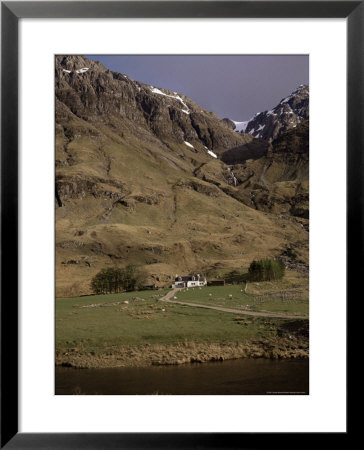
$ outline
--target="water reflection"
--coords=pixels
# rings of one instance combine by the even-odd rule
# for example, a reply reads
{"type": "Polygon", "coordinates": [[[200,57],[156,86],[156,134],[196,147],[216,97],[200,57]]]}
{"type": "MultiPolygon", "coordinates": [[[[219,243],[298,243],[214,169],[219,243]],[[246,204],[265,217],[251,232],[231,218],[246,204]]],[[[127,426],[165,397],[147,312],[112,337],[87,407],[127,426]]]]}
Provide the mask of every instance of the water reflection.
{"type": "Polygon", "coordinates": [[[241,359],[231,361],[173,366],[163,366],[143,368],[86,369],[82,370],[60,367],[56,367],[56,394],[64,395],[71,394],[105,395],[156,394],[191,395],[189,394],[206,395],[257,395],[282,393],[287,394],[308,394],[309,378],[309,360],[289,360],[241,359]]]}

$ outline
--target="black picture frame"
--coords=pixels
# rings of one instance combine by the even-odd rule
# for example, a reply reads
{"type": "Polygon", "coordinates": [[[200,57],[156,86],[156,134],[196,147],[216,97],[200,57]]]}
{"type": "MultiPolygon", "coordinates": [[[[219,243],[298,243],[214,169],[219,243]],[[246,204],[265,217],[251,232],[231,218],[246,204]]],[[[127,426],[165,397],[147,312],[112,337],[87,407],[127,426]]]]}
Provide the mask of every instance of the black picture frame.
{"type": "MultiPolygon", "coordinates": [[[[348,76],[347,95],[347,267],[347,303],[353,295],[364,272],[363,261],[363,197],[364,91],[364,1],[209,1],[177,2],[140,1],[46,2],[1,2],[1,300],[1,448],[14,449],[107,449],[142,449],[146,448],[163,449],[207,448],[212,449],[245,448],[270,448],[273,442],[278,438],[280,447],[287,447],[294,439],[295,447],[306,446],[313,437],[316,445],[328,441],[325,433],[304,433],[298,437],[296,433],[54,433],[18,433],[18,304],[15,300],[18,294],[18,101],[18,21],[22,18],[231,18],[347,18],[347,72],[348,76]],[[7,301],[10,292],[13,301],[7,301]]],[[[349,427],[347,433],[337,433],[336,443],[348,438],[349,427]]]]}

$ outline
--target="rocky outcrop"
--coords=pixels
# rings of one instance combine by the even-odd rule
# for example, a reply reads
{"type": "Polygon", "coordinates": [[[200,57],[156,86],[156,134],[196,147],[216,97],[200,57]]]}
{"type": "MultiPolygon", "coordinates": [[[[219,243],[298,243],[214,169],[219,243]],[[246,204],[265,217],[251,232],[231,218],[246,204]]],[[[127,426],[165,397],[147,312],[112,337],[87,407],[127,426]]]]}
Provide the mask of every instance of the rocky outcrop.
{"type": "Polygon", "coordinates": [[[56,175],[56,196],[59,207],[66,201],[70,199],[82,199],[87,196],[91,196],[95,198],[106,198],[116,200],[123,198],[129,192],[126,186],[119,182],[111,180],[107,180],[94,177],[90,177],[86,179],[82,176],[75,176],[67,177],[60,175],[56,175]]]}
{"type": "Polygon", "coordinates": [[[277,106],[271,110],[260,112],[246,122],[234,122],[236,130],[241,130],[241,132],[248,133],[257,138],[263,139],[267,141],[272,141],[285,132],[296,127],[301,122],[309,119],[309,87],[306,85],[301,85],[291,94],[287,97],[281,100],[277,106]]]}
{"type": "Polygon", "coordinates": [[[233,130],[237,129],[236,128],[236,126],[235,122],[228,118],[223,118],[222,120],[233,130]]]}

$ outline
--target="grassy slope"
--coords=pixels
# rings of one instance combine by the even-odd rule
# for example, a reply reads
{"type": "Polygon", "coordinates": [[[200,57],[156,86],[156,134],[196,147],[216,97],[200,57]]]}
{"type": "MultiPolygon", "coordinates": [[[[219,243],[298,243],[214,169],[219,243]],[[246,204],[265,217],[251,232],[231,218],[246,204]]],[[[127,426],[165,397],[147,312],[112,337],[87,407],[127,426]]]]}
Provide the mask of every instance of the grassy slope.
{"type": "Polygon", "coordinates": [[[130,262],[144,267],[151,277],[150,281],[168,285],[175,274],[195,271],[208,273],[219,268],[237,268],[248,265],[254,259],[279,255],[288,245],[295,244],[300,259],[308,263],[308,234],[295,219],[284,218],[258,211],[248,207],[220,190],[212,184],[196,178],[192,174],[193,164],[221,170],[222,164],[208,157],[195,153],[183,144],[170,150],[151,135],[149,140],[140,141],[136,134],[138,130],[129,131],[125,123],[118,123],[119,128],[113,132],[109,127],[83,121],[71,115],[67,124],[74,134],[70,143],[59,131],[56,138],[56,160],[61,161],[69,160],[69,164],[57,167],[57,175],[72,181],[96,179],[97,193],[80,194],[80,198],[68,198],[61,208],[56,208],[56,262],[57,296],[72,296],[83,293],[90,293],[90,279],[102,268],[113,265],[124,266],[130,262]],[[120,195],[127,201],[127,206],[115,202],[113,195],[120,195]],[[149,200],[158,198],[156,204],[148,204],[149,200]]]}

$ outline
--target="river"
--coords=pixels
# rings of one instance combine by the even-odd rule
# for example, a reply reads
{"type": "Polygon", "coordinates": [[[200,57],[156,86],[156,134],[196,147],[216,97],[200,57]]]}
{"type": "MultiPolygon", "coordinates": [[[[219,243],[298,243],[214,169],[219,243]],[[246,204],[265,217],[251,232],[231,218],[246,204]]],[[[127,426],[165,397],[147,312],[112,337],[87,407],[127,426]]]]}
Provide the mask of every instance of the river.
{"type": "Polygon", "coordinates": [[[243,359],[229,361],[182,365],[174,366],[157,366],[142,368],[82,369],[56,367],[56,382],[55,393],[59,395],[77,394],[98,395],[168,394],[179,395],[243,395],[284,394],[308,394],[309,386],[309,359],[295,360],[243,359]]]}

